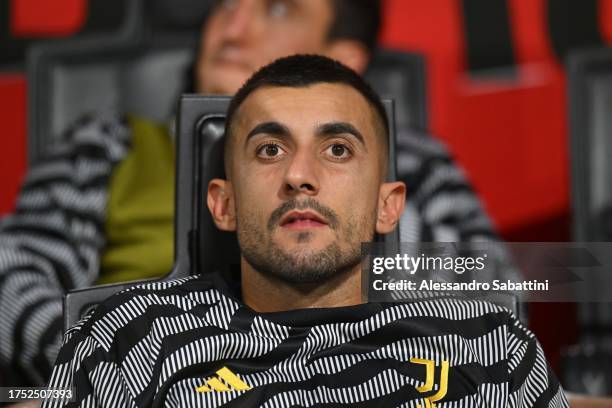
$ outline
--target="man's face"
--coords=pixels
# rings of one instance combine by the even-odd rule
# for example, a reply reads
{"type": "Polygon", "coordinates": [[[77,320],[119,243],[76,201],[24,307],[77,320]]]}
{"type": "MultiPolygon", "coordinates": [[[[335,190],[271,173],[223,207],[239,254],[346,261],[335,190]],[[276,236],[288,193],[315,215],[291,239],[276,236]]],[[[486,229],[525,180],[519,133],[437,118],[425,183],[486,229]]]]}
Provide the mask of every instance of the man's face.
{"type": "Polygon", "coordinates": [[[337,84],[318,84],[303,88],[270,87],[258,89],[245,100],[235,116],[232,132],[230,173],[238,239],[243,257],[254,269],[293,283],[302,283],[319,281],[358,265],[360,261],[361,242],[371,241],[376,229],[376,220],[383,174],[379,162],[381,155],[373,112],[365,98],[350,86],[337,84]]]}
{"type": "Polygon", "coordinates": [[[198,91],[202,93],[223,94],[234,94],[245,81],[259,68],[278,58],[298,53],[310,53],[323,54],[327,43],[326,39],[333,17],[333,11],[329,0],[223,0],[217,5],[203,28],[201,46],[197,67],[197,77],[198,91]]]}

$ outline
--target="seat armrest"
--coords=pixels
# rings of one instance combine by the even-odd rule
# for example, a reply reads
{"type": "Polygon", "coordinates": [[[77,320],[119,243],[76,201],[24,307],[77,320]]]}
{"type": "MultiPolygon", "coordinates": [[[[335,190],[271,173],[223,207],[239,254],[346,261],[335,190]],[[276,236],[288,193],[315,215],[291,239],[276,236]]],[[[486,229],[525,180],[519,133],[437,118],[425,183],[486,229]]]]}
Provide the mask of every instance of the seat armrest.
{"type": "Polygon", "coordinates": [[[64,296],[64,332],[71,327],[93,308],[107,298],[121,291],[137,285],[148,282],[153,280],[143,280],[141,281],[124,282],[119,284],[111,284],[103,285],[71,291],[64,296]]]}

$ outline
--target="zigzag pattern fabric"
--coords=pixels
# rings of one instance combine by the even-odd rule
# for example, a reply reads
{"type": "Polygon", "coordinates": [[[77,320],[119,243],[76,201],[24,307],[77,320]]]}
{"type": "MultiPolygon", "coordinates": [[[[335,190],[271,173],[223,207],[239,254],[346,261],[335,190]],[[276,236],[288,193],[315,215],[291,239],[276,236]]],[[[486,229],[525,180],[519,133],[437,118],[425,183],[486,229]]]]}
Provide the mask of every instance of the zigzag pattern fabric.
{"type": "Polygon", "coordinates": [[[408,303],[369,303],[350,307],[299,310],[273,313],[256,313],[229,292],[221,274],[215,273],[168,282],[141,285],[111,297],[67,333],[51,378],[50,387],[76,387],[75,401],[48,400],[43,407],[83,406],[124,407],[166,406],[171,407],[293,407],[345,406],[358,407],[568,407],[567,400],[536,339],[508,310],[487,302],[450,299],[421,300],[408,303]]]}
{"type": "Polygon", "coordinates": [[[62,297],[68,290],[90,286],[98,279],[100,255],[104,245],[104,228],[109,179],[114,165],[124,158],[129,148],[130,132],[125,122],[118,117],[88,117],[78,122],[58,145],[54,146],[44,161],[38,164],[28,173],[14,213],[0,221],[0,309],[3,323],[0,327],[0,365],[9,371],[8,380],[13,379],[14,385],[41,384],[47,382],[62,339],[62,297]]]}

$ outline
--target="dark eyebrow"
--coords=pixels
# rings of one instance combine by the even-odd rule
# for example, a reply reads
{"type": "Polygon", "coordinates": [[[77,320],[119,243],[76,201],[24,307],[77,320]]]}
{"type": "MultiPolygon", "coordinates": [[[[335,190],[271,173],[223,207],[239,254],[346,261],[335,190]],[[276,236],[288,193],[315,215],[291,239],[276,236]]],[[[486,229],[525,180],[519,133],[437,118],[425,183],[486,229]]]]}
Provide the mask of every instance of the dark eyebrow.
{"type": "Polygon", "coordinates": [[[277,122],[270,121],[257,124],[248,134],[246,138],[245,143],[246,143],[253,137],[259,134],[266,134],[279,136],[284,137],[289,137],[290,133],[289,129],[285,126],[277,122]]]}
{"type": "Polygon", "coordinates": [[[365,141],[362,135],[354,126],[347,122],[330,122],[318,126],[317,131],[318,135],[330,135],[349,134],[355,137],[361,144],[365,146],[365,141]]]}

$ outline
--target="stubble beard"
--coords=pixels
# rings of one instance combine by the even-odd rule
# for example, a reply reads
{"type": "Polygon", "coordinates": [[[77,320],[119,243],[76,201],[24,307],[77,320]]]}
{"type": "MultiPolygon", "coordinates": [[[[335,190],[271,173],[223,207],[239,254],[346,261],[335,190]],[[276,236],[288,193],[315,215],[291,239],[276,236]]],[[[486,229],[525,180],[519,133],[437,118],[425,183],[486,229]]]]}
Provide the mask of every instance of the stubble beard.
{"type": "MultiPolygon", "coordinates": [[[[361,242],[355,242],[354,236],[358,236],[363,227],[351,218],[342,229],[336,222],[322,228],[334,228],[336,240],[321,250],[297,249],[291,253],[281,248],[272,238],[274,227],[270,227],[264,231],[248,221],[252,217],[245,217],[247,220],[240,220],[241,227],[238,233],[238,238],[242,256],[251,267],[261,273],[291,284],[302,284],[323,282],[355,267],[361,262],[361,242]],[[348,244],[347,249],[343,251],[338,242],[344,242],[348,244]]],[[[300,232],[297,238],[298,244],[304,244],[313,239],[313,232],[300,232]]]]}

